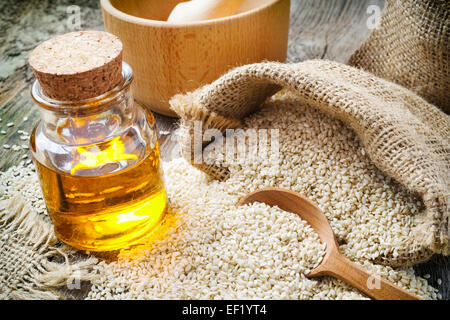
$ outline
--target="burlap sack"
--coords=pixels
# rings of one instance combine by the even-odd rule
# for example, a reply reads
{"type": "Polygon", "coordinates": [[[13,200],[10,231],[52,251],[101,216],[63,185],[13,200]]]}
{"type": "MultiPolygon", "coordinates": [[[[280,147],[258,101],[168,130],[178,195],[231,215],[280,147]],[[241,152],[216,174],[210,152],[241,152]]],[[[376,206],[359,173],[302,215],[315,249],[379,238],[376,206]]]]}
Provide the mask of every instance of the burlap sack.
{"type": "Polygon", "coordinates": [[[77,261],[73,258],[77,253],[75,249],[65,245],[58,245],[58,240],[54,233],[52,224],[45,217],[36,212],[30,204],[30,200],[18,194],[11,198],[0,200],[0,300],[13,299],[29,300],[40,299],[61,299],[61,292],[56,289],[62,287],[71,288],[72,284],[76,290],[78,284],[82,281],[90,281],[96,276],[92,272],[92,268],[98,261],[95,257],[91,257],[77,261]]]}
{"type": "MultiPolygon", "coordinates": [[[[422,195],[426,208],[426,212],[417,216],[416,227],[411,238],[401,246],[398,256],[385,256],[381,262],[394,266],[409,265],[424,261],[434,253],[449,254],[450,153],[450,117],[409,90],[360,70],[343,64],[322,60],[312,60],[296,64],[263,63],[244,66],[232,70],[213,83],[188,94],[174,96],[171,101],[171,107],[180,117],[180,141],[182,153],[187,160],[192,161],[194,152],[201,152],[207,146],[193,143],[194,121],[201,120],[203,133],[207,128],[216,128],[222,131],[228,128],[236,128],[242,126],[242,119],[257,110],[263,101],[282,88],[290,90],[298,96],[299,102],[319,109],[341,120],[356,132],[370,157],[376,166],[411,190],[422,195]]],[[[228,169],[219,162],[209,165],[204,162],[193,165],[218,179],[227,179],[228,169]]]]}
{"type": "Polygon", "coordinates": [[[388,0],[382,14],[379,26],[373,31],[365,42],[351,57],[348,63],[352,65],[399,84],[415,92],[430,102],[442,108],[446,113],[450,114],[450,45],[449,41],[450,29],[450,1],[446,0],[388,0]]]}

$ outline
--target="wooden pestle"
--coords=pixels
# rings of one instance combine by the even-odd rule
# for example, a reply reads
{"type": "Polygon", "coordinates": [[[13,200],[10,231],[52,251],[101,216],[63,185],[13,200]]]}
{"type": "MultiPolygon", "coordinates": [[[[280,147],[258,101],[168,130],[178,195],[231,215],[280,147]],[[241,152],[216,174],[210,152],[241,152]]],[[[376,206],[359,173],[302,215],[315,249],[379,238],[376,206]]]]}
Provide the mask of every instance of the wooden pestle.
{"type": "Polygon", "coordinates": [[[191,1],[179,3],[172,11],[167,21],[173,23],[181,23],[214,19],[234,15],[245,0],[191,0],[191,1]]]}

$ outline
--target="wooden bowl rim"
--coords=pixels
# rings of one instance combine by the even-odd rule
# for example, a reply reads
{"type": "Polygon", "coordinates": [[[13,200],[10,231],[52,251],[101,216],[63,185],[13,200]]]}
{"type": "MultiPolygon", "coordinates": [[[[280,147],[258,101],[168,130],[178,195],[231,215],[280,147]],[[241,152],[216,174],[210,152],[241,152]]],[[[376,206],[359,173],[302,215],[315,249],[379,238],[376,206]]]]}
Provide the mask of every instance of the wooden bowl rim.
{"type": "Polygon", "coordinates": [[[231,16],[207,20],[204,21],[190,22],[182,24],[174,23],[170,23],[166,21],[147,19],[138,17],[131,15],[119,10],[113,6],[109,0],[100,0],[101,7],[111,15],[121,20],[136,24],[147,26],[165,28],[173,28],[173,29],[189,27],[197,27],[214,24],[221,23],[226,23],[232,20],[240,19],[244,19],[245,17],[254,15],[261,11],[273,6],[277,3],[285,0],[273,0],[269,3],[260,7],[231,16]]]}

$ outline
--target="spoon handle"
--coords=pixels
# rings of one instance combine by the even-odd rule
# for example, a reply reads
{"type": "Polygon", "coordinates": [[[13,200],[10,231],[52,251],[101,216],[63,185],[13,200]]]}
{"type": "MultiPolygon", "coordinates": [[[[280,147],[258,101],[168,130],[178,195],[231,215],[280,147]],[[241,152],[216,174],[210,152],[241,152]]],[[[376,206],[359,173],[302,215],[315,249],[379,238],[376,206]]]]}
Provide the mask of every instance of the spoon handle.
{"type": "Polygon", "coordinates": [[[373,299],[382,300],[422,300],[419,297],[401,288],[389,281],[375,274],[371,273],[352,262],[339,253],[334,255],[333,259],[328,259],[327,263],[323,264],[323,269],[319,267],[317,272],[312,272],[311,276],[328,275],[333,276],[349,284],[358,289],[373,299]]]}

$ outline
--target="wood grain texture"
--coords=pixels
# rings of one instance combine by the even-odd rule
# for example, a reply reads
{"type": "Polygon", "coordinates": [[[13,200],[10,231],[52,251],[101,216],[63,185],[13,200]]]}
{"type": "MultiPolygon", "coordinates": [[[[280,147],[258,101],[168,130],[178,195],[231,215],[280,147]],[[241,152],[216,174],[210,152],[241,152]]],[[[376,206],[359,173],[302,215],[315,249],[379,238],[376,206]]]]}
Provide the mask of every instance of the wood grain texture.
{"type": "Polygon", "coordinates": [[[309,59],[327,59],[342,62],[346,62],[355,49],[366,39],[370,32],[367,23],[369,16],[367,9],[369,5],[377,5],[381,10],[384,6],[384,0],[354,1],[355,0],[343,1],[326,1],[304,0],[302,1],[293,1],[291,7],[291,26],[289,38],[288,61],[293,62],[303,61],[309,59]]]}
{"type": "MultiPolygon", "coordinates": [[[[5,170],[11,166],[20,163],[22,155],[27,154],[27,150],[13,152],[2,147],[3,144],[22,144],[18,130],[30,132],[39,117],[37,108],[31,100],[29,91],[33,78],[32,73],[26,63],[29,54],[36,45],[54,35],[74,31],[67,24],[68,19],[67,8],[74,3],[70,0],[32,0],[28,1],[0,0],[0,73],[0,131],[5,130],[6,134],[0,134],[0,170],[5,170]],[[14,127],[7,127],[7,122],[15,122],[14,127]],[[25,122],[24,117],[29,118],[25,122]]],[[[366,24],[368,18],[367,7],[372,4],[383,7],[384,0],[291,0],[291,10],[288,53],[287,58],[290,63],[313,58],[325,58],[345,62],[370,32],[366,24]]],[[[428,282],[438,289],[444,299],[450,299],[450,257],[436,256],[429,261],[414,267],[418,276],[430,275],[428,282]],[[439,286],[438,279],[443,283],[439,286]]],[[[169,160],[180,156],[176,137],[173,133],[178,120],[155,114],[160,136],[162,159],[169,160]]],[[[80,0],[76,2],[80,9],[82,29],[104,30],[99,0],[80,0]]],[[[89,284],[82,284],[82,290],[63,290],[67,299],[79,299],[85,296],[89,288],[89,284]]]]}

